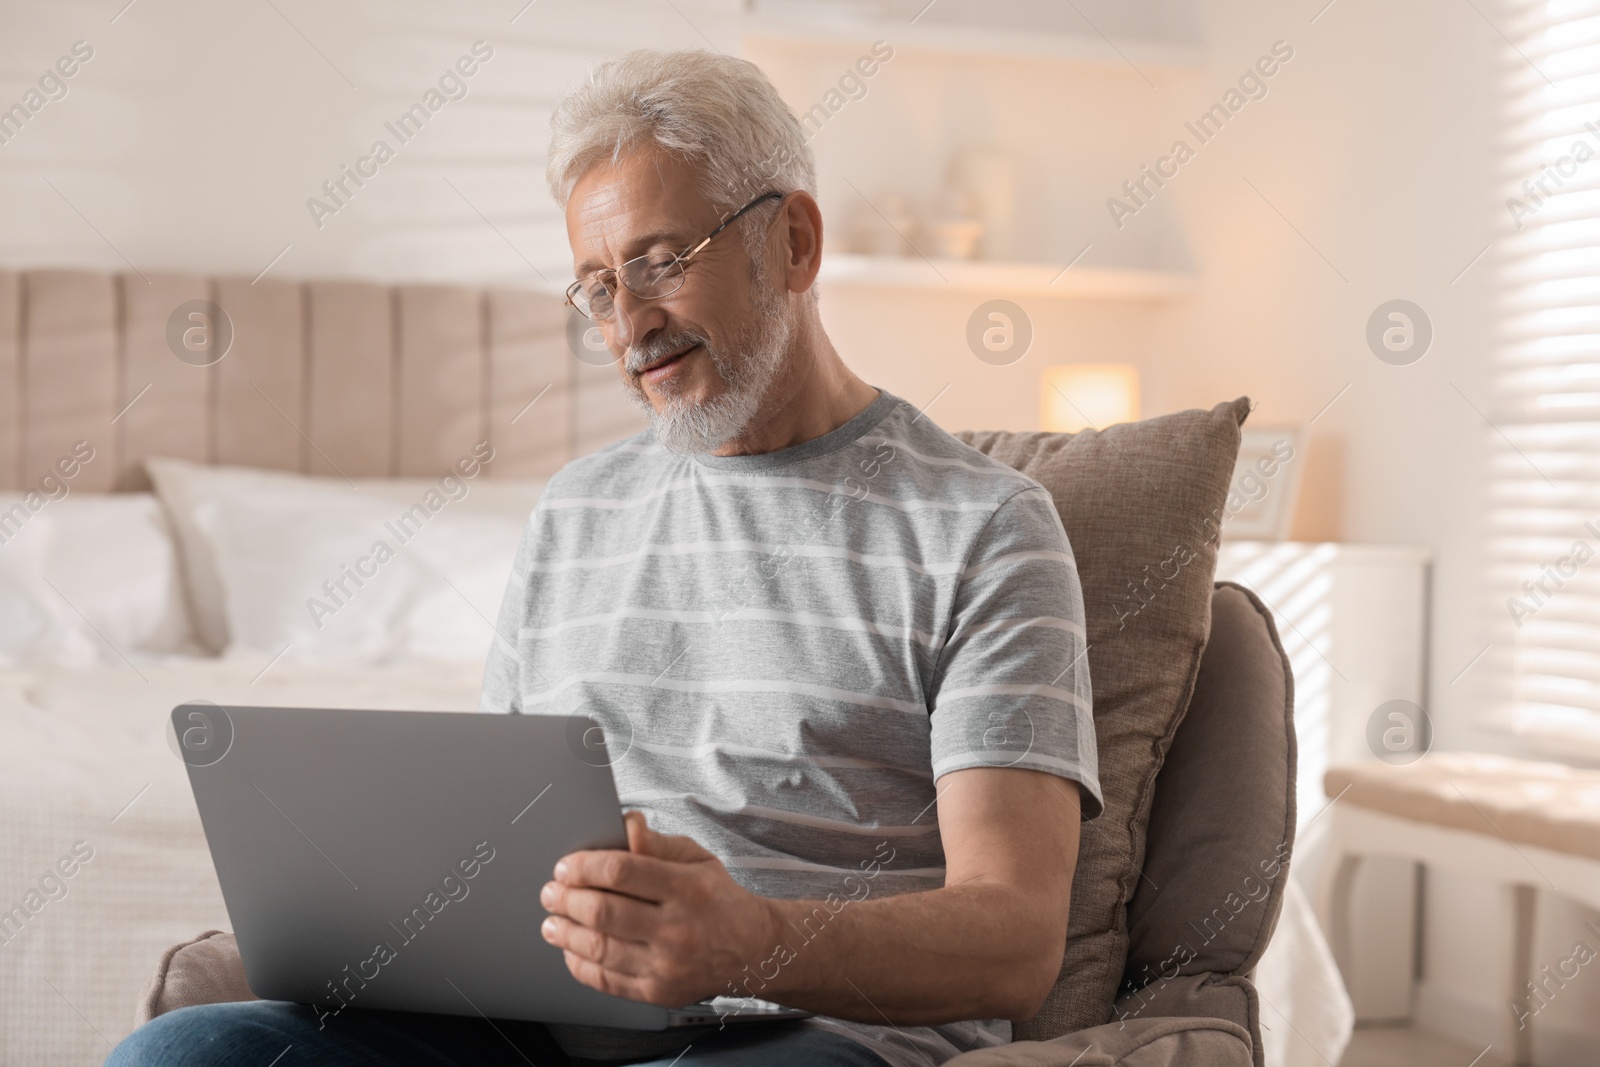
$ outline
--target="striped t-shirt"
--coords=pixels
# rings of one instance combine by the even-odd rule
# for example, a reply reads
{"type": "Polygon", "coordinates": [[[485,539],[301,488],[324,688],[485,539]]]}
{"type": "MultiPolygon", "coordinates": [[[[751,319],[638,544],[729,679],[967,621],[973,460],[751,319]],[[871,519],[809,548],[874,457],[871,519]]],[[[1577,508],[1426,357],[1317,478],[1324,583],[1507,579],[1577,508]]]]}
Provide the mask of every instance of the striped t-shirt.
{"type": "MultiPolygon", "coordinates": [[[[883,392],[851,421],[820,437],[776,452],[742,456],[686,455],[666,450],[648,431],[571,463],[550,481],[522,537],[486,672],[481,709],[498,712],[589,715],[602,724],[619,798],[660,833],[689,835],[720,858],[740,885],[766,897],[844,901],[938,888],[945,878],[934,783],[943,774],[970,767],[1001,766],[1042,770],[1080,784],[1085,818],[1101,810],[1081,593],[1073,556],[1049,493],[1036,482],[954,439],[901,399],[883,392]]],[[[818,1017],[810,1021],[866,1043],[891,1064],[918,1067],[1011,1038],[1004,1019],[896,1029],[818,1017]]],[[[761,996],[760,985],[746,982],[732,993],[761,996]]],[[[793,950],[821,931],[797,931],[793,950]]]]}

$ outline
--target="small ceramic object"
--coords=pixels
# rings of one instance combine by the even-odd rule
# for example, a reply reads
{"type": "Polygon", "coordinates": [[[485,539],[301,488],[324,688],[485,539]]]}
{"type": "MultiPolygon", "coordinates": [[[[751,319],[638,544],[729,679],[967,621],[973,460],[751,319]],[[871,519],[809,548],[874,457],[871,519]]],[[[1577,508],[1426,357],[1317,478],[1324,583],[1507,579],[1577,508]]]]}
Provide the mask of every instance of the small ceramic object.
{"type": "Polygon", "coordinates": [[[938,222],[930,227],[940,256],[955,259],[970,259],[976,256],[984,231],[983,223],[976,219],[951,219],[938,222]]]}

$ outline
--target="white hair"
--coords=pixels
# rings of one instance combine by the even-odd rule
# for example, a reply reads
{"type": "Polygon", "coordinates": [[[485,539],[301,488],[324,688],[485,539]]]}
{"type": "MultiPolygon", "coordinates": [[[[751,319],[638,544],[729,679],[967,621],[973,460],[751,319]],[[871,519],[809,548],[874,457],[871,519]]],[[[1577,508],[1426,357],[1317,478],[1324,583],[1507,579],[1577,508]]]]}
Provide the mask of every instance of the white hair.
{"type": "MultiPolygon", "coordinates": [[[[749,61],[700,50],[668,51],[637,50],[594,69],[588,82],[565,97],[552,115],[547,180],[555,200],[564,209],[577,181],[595,164],[618,162],[632,150],[653,146],[695,163],[703,172],[702,190],[708,201],[725,215],[766,192],[803,190],[816,196],[815,165],[802,125],[763,72],[749,61]]],[[[745,226],[746,246],[754,254],[765,232],[759,225],[745,226]]],[[[745,218],[771,218],[769,212],[758,208],[745,218]]]]}

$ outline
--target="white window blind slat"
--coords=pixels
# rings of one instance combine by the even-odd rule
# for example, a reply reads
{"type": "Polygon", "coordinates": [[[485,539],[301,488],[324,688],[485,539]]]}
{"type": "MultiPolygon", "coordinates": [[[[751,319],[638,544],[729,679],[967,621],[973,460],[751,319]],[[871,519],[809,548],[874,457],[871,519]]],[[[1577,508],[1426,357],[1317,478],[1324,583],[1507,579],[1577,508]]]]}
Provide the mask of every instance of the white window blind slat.
{"type": "Polygon", "coordinates": [[[1516,233],[1502,243],[1501,276],[1504,292],[1493,416],[1496,429],[1490,472],[1490,581],[1503,605],[1502,632],[1510,652],[1509,717],[1516,726],[1548,735],[1600,736],[1600,131],[1600,0],[1515,0],[1502,24],[1511,43],[1504,82],[1509,92],[1501,159],[1509,210],[1518,216],[1516,233]]]}

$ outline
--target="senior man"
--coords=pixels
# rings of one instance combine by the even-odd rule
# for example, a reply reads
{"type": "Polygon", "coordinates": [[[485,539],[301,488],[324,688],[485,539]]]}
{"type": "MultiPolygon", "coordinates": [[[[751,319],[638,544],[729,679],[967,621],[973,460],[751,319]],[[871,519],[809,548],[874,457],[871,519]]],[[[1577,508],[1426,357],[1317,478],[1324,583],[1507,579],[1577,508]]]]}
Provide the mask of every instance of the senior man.
{"type": "Polygon", "coordinates": [[[1010,1022],[1034,1015],[1059,976],[1081,820],[1100,811],[1080,590],[1071,551],[1047,490],[952,438],[909,404],[852,374],[821,327],[815,287],[824,236],[811,154],[800,122],[754,65],[708,53],[640,51],[606,65],[556,109],[548,172],[575,258],[569,301],[602,329],[628,393],[650,417],[649,430],[568,465],[547,486],[517,552],[483,686],[482,711],[592,715],[602,724],[631,850],[577,852],[561,860],[541,894],[542,930],[578,981],[615,995],[673,1007],[720,995],[755,996],[818,1013],[808,1020],[666,1034],[353,1010],[319,1031],[308,1008],[263,1002],[182,1009],[141,1029],[107,1062],[259,1062],[303,1063],[543,1064],[581,1062],[923,1067],[1010,1040],[1010,1022]]]}

